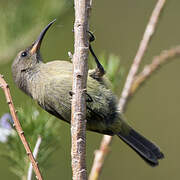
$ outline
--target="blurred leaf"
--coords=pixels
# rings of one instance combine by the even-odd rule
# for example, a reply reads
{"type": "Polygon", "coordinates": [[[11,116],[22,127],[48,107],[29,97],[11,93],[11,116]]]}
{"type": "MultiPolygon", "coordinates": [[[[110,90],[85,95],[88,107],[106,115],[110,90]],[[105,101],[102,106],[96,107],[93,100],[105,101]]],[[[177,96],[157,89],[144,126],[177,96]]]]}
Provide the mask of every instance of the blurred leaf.
{"type": "MultiPolygon", "coordinates": [[[[58,134],[60,125],[59,121],[58,121],[51,115],[43,111],[39,112],[36,108],[32,107],[25,110],[19,109],[18,112],[18,117],[25,133],[25,135],[29,143],[32,150],[34,149],[38,136],[41,136],[42,140],[39,150],[37,160],[41,169],[47,168],[48,164],[48,159],[52,154],[58,147],[58,143],[60,138],[58,134]]],[[[13,131],[15,132],[8,137],[8,141],[5,143],[1,143],[5,145],[5,150],[0,154],[3,156],[8,159],[11,163],[12,165],[10,168],[15,174],[21,178],[27,176],[27,172],[29,167],[29,161],[27,155],[20,139],[17,133],[14,129],[13,131]]]]}

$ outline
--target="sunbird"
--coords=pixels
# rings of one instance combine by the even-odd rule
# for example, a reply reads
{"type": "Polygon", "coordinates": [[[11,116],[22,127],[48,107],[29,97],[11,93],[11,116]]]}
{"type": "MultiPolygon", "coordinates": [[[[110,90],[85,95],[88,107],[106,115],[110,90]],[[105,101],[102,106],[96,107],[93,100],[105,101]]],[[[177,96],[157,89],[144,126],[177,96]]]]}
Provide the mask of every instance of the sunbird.
{"type": "MultiPolygon", "coordinates": [[[[71,101],[73,93],[72,90],[72,77],[73,67],[71,62],[61,60],[57,60],[46,63],[44,63],[40,52],[41,43],[47,31],[55,21],[51,21],[42,31],[36,41],[30,46],[24,50],[20,51],[14,60],[12,66],[12,73],[15,84],[24,92],[32,98],[45,110],[51,114],[64,121],[70,123],[71,119],[71,101]]],[[[121,139],[148,163],[149,165],[154,166],[158,165],[158,159],[162,159],[164,155],[157,146],[133,129],[123,118],[122,114],[118,111],[117,102],[117,98],[110,89],[106,80],[105,71],[95,54],[90,43],[89,48],[95,60],[97,67],[94,69],[88,71],[86,99],[87,114],[86,112],[87,126],[87,130],[93,131],[95,132],[112,136],[116,135],[121,139]]],[[[93,41],[92,33],[90,33],[90,42],[93,41]]]]}

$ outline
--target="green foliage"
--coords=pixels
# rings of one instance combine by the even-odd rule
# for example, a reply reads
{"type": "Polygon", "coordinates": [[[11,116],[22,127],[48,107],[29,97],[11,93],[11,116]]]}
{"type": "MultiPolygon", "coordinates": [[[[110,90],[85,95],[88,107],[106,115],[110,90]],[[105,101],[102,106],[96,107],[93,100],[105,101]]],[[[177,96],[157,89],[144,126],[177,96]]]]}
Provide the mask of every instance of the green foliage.
{"type": "MultiPolygon", "coordinates": [[[[36,108],[32,107],[24,111],[25,110],[19,109],[18,112],[18,117],[22,126],[23,130],[32,150],[34,149],[36,143],[39,136],[41,136],[42,140],[39,150],[37,160],[39,164],[39,165],[42,170],[48,166],[48,159],[53,152],[58,148],[59,134],[60,123],[51,115],[43,111],[39,112],[36,108]]],[[[23,176],[24,177],[27,177],[28,169],[30,164],[27,155],[20,139],[16,131],[13,129],[13,133],[9,136],[7,142],[2,144],[4,144],[4,150],[5,151],[1,152],[1,155],[7,158],[11,163],[12,164],[10,168],[21,180],[23,176]]]]}
{"type": "MultiPolygon", "coordinates": [[[[100,61],[104,68],[106,72],[106,76],[107,76],[111,83],[111,87],[113,91],[119,90],[118,89],[120,86],[121,80],[124,73],[124,69],[121,65],[121,62],[119,57],[115,55],[111,54],[110,54],[108,58],[105,54],[106,53],[102,53],[99,57],[98,55],[99,62],[100,61]]],[[[88,62],[90,62],[90,66],[91,68],[94,67],[94,60],[91,55],[90,61],[88,62]]]]}
{"type": "Polygon", "coordinates": [[[0,61],[5,61],[5,59],[9,58],[14,55],[17,50],[27,45],[27,42],[31,41],[33,37],[37,35],[36,33],[40,31],[45,25],[54,19],[60,17],[67,12],[70,7],[72,7],[72,0],[50,0],[52,1],[36,0],[26,1],[22,0],[14,1],[8,0],[6,1],[2,1],[0,7],[0,20],[1,24],[0,33],[0,46],[1,52],[0,57],[0,61]]]}

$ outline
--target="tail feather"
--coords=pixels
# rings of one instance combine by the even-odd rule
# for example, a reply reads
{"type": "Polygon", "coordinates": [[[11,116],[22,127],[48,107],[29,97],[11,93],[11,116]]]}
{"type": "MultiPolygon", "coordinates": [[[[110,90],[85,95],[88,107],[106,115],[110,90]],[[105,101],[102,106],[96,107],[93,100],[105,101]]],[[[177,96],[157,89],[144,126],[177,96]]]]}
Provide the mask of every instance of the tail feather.
{"type": "Polygon", "coordinates": [[[156,156],[159,160],[160,159],[164,158],[164,155],[157,146],[144,137],[134,130],[132,129],[130,132],[130,133],[133,137],[137,139],[141,142],[143,142],[143,146],[144,145],[150,149],[156,156]]]}
{"type": "Polygon", "coordinates": [[[158,159],[162,159],[164,156],[163,154],[157,146],[148,140],[137,132],[135,130],[131,129],[127,136],[120,132],[117,135],[127,144],[141,156],[149,165],[153,166],[157,166],[158,164],[158,159]]]}

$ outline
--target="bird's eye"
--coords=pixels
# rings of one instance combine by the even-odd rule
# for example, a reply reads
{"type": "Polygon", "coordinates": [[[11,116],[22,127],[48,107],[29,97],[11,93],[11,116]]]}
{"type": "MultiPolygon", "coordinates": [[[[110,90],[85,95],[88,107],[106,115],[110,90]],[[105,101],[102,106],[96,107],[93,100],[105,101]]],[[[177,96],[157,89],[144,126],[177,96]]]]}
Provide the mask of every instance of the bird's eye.
{"type": "Polygon", "coordinates": [[[26,57],[27,56],[27,52],[25,51],[21,53],[21,57],[26,57]]]}

